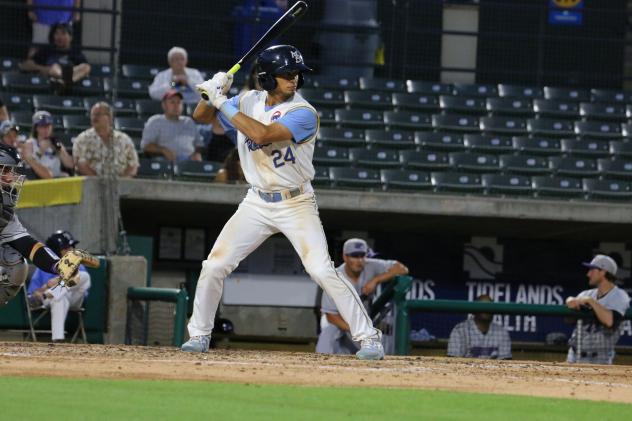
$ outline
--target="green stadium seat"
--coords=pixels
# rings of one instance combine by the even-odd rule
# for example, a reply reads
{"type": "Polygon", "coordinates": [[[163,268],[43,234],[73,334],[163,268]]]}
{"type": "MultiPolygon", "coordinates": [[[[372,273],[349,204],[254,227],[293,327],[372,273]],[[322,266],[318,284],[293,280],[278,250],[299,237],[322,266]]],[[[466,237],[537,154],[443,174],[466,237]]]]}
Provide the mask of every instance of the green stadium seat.
{"type": "Polygon", "coordinates": [[[501,170],[506,173],[516,174],[539,175],[551,174],[547,157],[524,155],[501,155],[499,163],[501,170]]]}
{"type": "Polygon", "coordinates": [[[439,110],[439,101],[437,96],[433,95],[406,93],[392,93],[392,105],[398,110],[426,111],[431,112],[435,112],[439,110]]]}
{"type": "Polygon", "coordinates": [[[498,156],[492,155],[481,154],[461,152],[454,152],[449,154],[450,165],[457,171],[482,173],[481,172],[491,173],[499,171],[500,169],[498,156]]]}
{"type": "Polygon", "coordinates": [[[587,158],[561,157],[549,157],[549,165],[556,175],[560,176],[583,177],[595,177],[599,175],[599,171],[595,160],[587,158]]]}
{"type": "Polygon", "coordinates": [[[595,158],[610,156],[610,145],[607,141],[591,139],[585,139],[581,140],[573,139],[562,139],[561,144],[562,152],[565,154],[575,156],[585,156],[595,158]]]}
{"type": "Polygon", "coordinates": [[[540,117],[564,118],[575,119],[579,117],[579,107],[578,103],[570,101],[547,100],[543,99],[535,99],[533,102],[533,111],[540,117]]]}
{"type": "Polygon", "coordinates": [[[173,171],[173,167],[172,162],[160,159],[139,158],[139,166],[137,174],[137,177],[141,178],[164,179],[168,179],[172,177],[173,171]]]}
{"type": "Polygon", "coordinates": [[[499,96],[504,98],[525,99],[532,99],[539,98],[543,97],[543,90],[538,87],[523,86],[507,84],[498,84],[498,92],[499,96]]]}
{"type": "Polygon", "coordinates": [[[478,115],[482,115],[486,113],[486,100],[483,98],[471,97],[442,95],[439,97],[440,109],[446,113],[456,113],[454,114],[462,113],[478,115]]]}
{"type": "Polygon", "coordinates": [[[455,83],[453,89],[453,93],[458,96],[473,97],[493,97],[498,96],[498,90],[496,85],[475,84],[471,84],[455,83]]]}
{"type": "Polygon", "coordinates": [[[622,129],[620,124],[612,122],[600,121],[577,121],[575,124],[575,132],[578,136],[585,137],[592,137],[613,139],[622,137],[622,129]]]}
{"type": "Polygon", "coordinates": [[[430,151],[400,151],[400,161],[404,168],[412,170],[433,170],[435,171],[448,169],[450,165],[449,157],[447,153],[430,151]]]}
{"type": "Polygon", "coordinates": [[[338,90],[333,90],[302,88],[300,91],[301,96],[302,96],[310,103],[315,106],[322,106],[341,107],[345,105],[345,100],[343,92],[338,90]]]}
{"type": "Polygon", "coordinates": [[[527,130],[532,135],[538,136],[542,135],[544,136],[565,137],[574,136],[575,132],[573,122],[561,119],[537,118],[539,119],[527,119],[527,130]]]}
{"type": "Polygon", "coordinates": [[[612,160],[608,159],[598,159],[597,162],[598,168],[603,178],[624,179],[632,179],[632,160],[616,159],[612,160]]]}
{"type": "Polygon", "coordinates": [[[582,180],[577,178],[567,177],[534,176],[532,179],[532,184],[536,197],[578,198],[584,196],[583,185],[582,180]]]}
{"type": "Polygon", "coordinates": [[[548,99],[564,101],[574,101],[578,102],[585,101],[589,101],[590,97],[588,92],[582,89],[567,88],[553,87],[544,87],[544,95],[545,99],[548,99]]]}
{"type": "Polygon", "coordinates": [[[323,166],[314,166],[315,174],[312,183],[314,186],[325,187],[329,187],[331,181],[329,175],[329,167],[323,166]]]}
{"type": "MultiPolygon", "coordinates": [[[[123,98],[144,99],[149,99],[148,88],[151,82],[147,80],[139,79],[131,79],[119,78],[117,88],[118,96],[123,98]]],[[[108,82],[108,85],[111,91],[114,88],[111,84],[111,82],[108,82]]]]}
{"type": "Polygon", "coordinates": [[[182,161],[177,163],[174,167],[174,174],[176,179],[195,181],[213,181],[219,170],[223,167],[223,163],[219,162],[205,161],[182,161]]]}
{"type": "Polygon", "coordinates": [[[91,122],[90,118],[84,115],[78,115],[63,115],[63,127],[70,133],[79,133],[88,129],[91,128],[91,122]]]}
{"type": "Polygon", "coordinates": [[[134,117],[115,117],[114,122],[114,126],[116,129],[124,132],[128,135],[132,137],[138,137],[142,136],[142,132],[145,124],[145,120],[134,117]]]}
{"type": "Polygon", "coordinates": [[[620,141],[609,141],[610,149],[610,153],[617,159],[628,158],[632,158],[632,142],[620,141]]]}
{"type": "Polygon", "coordinates": [[[518,135],[527,134],[527,128],[526,121],[518,117],[493,116],[491,117],[480,117],[479,122],[481,131],[489,134],[496,133],[501,134],[518,135]]]}
{"type": "Polygon", "coordinates": [[[359,89],[359,84],[358,80],[354,78],[322,76],[312,76],[311,79],[311,83],[313,87],[321,89],[331,89],[348,90],[359,89]]]}
{"type": "Polygon", "coordinates": [[[4,58],[0,58],[0,72],[10,72],[19,71],[19,59],[15,58],[7,57],[2,57],[4,58]]]}
{"type": "Polygon", "coordinates": [[[372,147],[380,147],[400,149],[412,148],[415,146],[414,139],[414,132],[402,130],[388,130],[390,131],[371,129],[367,129],[365,132],[366,143],[372,147]]]}
{"type": "Polygon", "coordinates": [[[465,149],[464,140],[462,136],[454,133],[436,132],[427,132],[419,131],[415,133],[415,144],[422,149],[433,150],[459,151],[465,149]]]}
{"type": "Polygon", "coordinates": [[[14,111],[24,111],[33,112],[33,100],[31,94],[22,94],[10,92],[0,92],[0,98],[7,108],[10,113],[14,111]]]}
{"type": "Polygon", "coordinates": [[[465,134],[463,137],[465,147],[474,152],[487,153],[508,153],[513,152],[513,142],[511,136],[505,136],[485,134],[482,135],[478,134],[465,134]]]}
{"type": "Polygon", "coordinates": [[[371,91],[344,91],[344,101],[350,109],[376,109],[381,110],[392,109],[392,98],[390,94],[381,92],[371,91]]]}
{"type": "Polygon", "coordinates": [[[508,115],[515,116],[532,117],[534,113],[533,110],[533,105],[530,99],[494,97],[495,98],[487,98],[486,103],[486,108],[488,112],[495,116],[498,115],[508,115]]]}
{"type": "Polygon", "coordinates": [[[406,84],[404,81],[400,80],[384,78],[375,78],[359,77],[359,83],[360,89],[365,90],[373,91],[394,92],[406,92],[406,84]]]}
{"type": "Polygon", "coordinates": [[[487,194],[527,195],[531,195],[533,192],[531,177],[520,175],[492,174],[484,174],[481,178],[484,189],[487,194]]]}
{"type": "Polygon", "coordinates": [[[428,190],[432,189],[432,185],[429,172],[410,170],[388,169],[380,170],[381,180],[382,184],[385,190],[389,191],[406,190],[413,190],[417,191],[424,190],[428,190]]]}
{"type": "Polygon", "coordinates": [[[445,192],[474,193],[483,193],[483,187],[481,177],[482,175],[457,172],[431,172],[431,181],[434,188],[437,192],[445,192]]]}
{"type": "Polygon", "coordinates": [[[626,111],[625,106],[621,104],[605,103],[593,103],[583,102],[579,104],[580,116],[588,120],[624,121],[626,117],[626,111]]]}
{"type": "Polygon", "coordinates": [[[474,116],[464,115],[463,114],[459,115],[454,114],[446,115],[434,114],[432,117],[432,125],[436,130],[459,131],[472,133],[476,133],[480,131],[478,118],[474,116]]]}
{"type": "Polygon", "coordinates": [[[332,125],[336,124],[335,110],[321,107],[317,109],[318,117],[319,115],[319,120],[321,125],[332,125]]]}
{"type": "Polygon", "coordinates": [[[143,119],[146,119],[156,114],[163,114],[164,112],[162,108],[162,102],[149,99],[139,99],[135,101],[135,105],[136,111],[139,117],[143,119]]]}
{"type": "Polygon", "coordinates": [[[386,149],[377,149],[353,148],[349,152],[349,156],[354,166],[364,168],[376,168],[380,169],[395,168],[399,168],[401,165],[398,151],[386,149]]]}
{"type": "Polygon", "coordinates": [[[374,110],[357,110],[335,109],[335,119],[336,123],[346,126],[355,127],[364,127],[379,126],[379,127],[383,126],[383,117],[382,113],[374,110]]]}
{"type": "Polygon", "coordinates": [[[17,92],[40,93],[45,94],[51,92],[51,87],[47,78],[45,78],[37,74],[24,74],[16,72],[4,72],[1,77],[2,85],[6,91],[9,89],[17,92]]]}
{"type": "Polygon", "coordinates": [[[152,81],[159,72],[164,69],[155,66],[139,65],[127,64],[123,64],[121,68],[123,77],[133,79],[143,79],[152,81]]]}
{"type": "Polygon", "coordinates": [[[361,129],[342,128],[322,127],[319,131],[317,140],[329,146],[333,146],[354,147],[363,146],[366,144],[365,137],[365,131],[361,129]]]}
{"type": "Polygon", "coordinates": [[[392,111],[385,111],[383,115],[384,120],[384,124],[392,130],[403,129],[428,129],[432,128],[432,118],[430,114],[410,111],[400,111],[396,112],[392,111]]]}
{"type": "Polygon", "coordinates": [[[331,167],[329,170],[332,187],[348,187],[364,189],[381,189],[381,180],[380,171],[373,169],[354,168],[342,167],[331,167]]]}
{"type": "Polygon", "coordinates": [[[106,88],[103,79],[97,77],[91,76],[83,79],[74,84],[72,90],[73,95],[80,96],[102,96],[110,91],[106,88]]]}
{"type": "Polygon", "coordinates": [[[408,93],[417,93],[427,95],[452,95],[453,90],[453,86],[450,84],[439,83],[435,82],[421,81],[411,80],[407,80],[406,82],[408,93]]]}
{"type": "Polygon", "coordinates": [[[583,179],[583,189],[589,199],[596,200],[602,199],[607,200],[628,200],[632,199],[632,183],[620,180],[598,179],[583,179]]]}
{"type": "Polygon", "coordinates": [[[524,136],[514,136],[513,139],[514,150],[527,154],[546,155],[550,156],[553,155],[559,155],[561,152],[561,141],[557,139],[541,137],[537,137],[533,138],[524,136]]]}
{"type": "Polygon", "coordinates": [[[91,67],[90,76],[102,78],[109,78],[113,77],[114,73],[112,67],[108,64],[91,64],[91,67]]]}
{"type": "Polygon", "coordinates": [[[350,164],[349,151],[347,148],[326,146],[317,144],[314,149],[313,161],[315,165],[330,166],[346,166],[350,164]]]}
{"type": "Polygon", "coordinates": [[[64,97],[49,95],[34,95],[33,100],[33,105],[36,110],[46,110],[52,113],[79,114],[86,115],[86,111],[83,97],[64,97]]]}

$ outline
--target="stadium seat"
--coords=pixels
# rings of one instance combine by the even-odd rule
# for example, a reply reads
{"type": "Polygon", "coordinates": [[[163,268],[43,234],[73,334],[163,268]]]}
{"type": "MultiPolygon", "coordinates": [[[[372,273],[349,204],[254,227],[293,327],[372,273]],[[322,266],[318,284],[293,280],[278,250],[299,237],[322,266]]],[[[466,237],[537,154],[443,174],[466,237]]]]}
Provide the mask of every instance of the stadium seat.
{"type": "Polygon", "coordinates": [[[336,90],[314,89],[304,88],[300,90],[300,94],[310,103],[315,106],[322,106],[341,107],[345,105],[344,93],[342,91],[336,90]]]}
{"type": "Polygon", "coordinates": [[[39,93],[46,94],[52,91],[47,78],[42,77],[37,74],[24,74],[16,72],[6,72],[2,74],[2,85],[5,90],[10,89],[17,92],[39,93]]]}
{"type": "Polygon", "coordinates": [[[566,118],[575,119],[579,117],[579,106],[576,102],[566,101],[549,100],[541,99],[537,99],[533,101],[533,111],[540,117],[566,118]]]}
{"type": "Polygon", "coordinates": [[[454,114],[462,113],[478,115],[482,115],[486,113],[486,102],[484,98],[454,96],[442,95],[439,97],[440,109],[446,113],[456,113],[454,114]]]}
{"type": "Polygon", "coordinates": [[[11,117],[15,124],[19,126],[22,131],[26,130],[30,130],[32,126],[32,118],[33,112],[29,111],[11,111],[11,117]]]}
{"type": "Polygon", "coordinates": [[[477,84],[471,84],[455,83],[453,87],[453,94],[458,96],[473,97],[493,97],[498,96],[498,91],[497,86],[493,85],[477,84]]]}
{"type": "Polygon", "coordinates": [[[84,101],[82,97],[64,97],[48,95],[33,95],[33,105],[36,110],[45,110],[53,113],[76,114],[86,114],[86,110],[84,105],[84,101]]]}
{"type": "Polygon", "coordinates": [[[331,167],[329,170],[332,187],[348,187],[368,189],[374,189],[381,188],[381,177],[379,171],[374,169],[351,168],[345,167],[331,167]]]}
{"type": "Polygon", "coordinates": [[[336,123],[347,126],[358,127],[383,126],[383,117],[382,113],[374,110],[357,110],[335,109],[335,119],[336,123]]]}
{"type": "Polygon", "coordinates": [[[452,167],[458,171],[471,172],[496,172],[500,170],[499,163],[499,157],[492,155],[459,152],[454,152],[449,154],[450,163],[452,167]]]}
{"type": "Polygon", "coordinates": [[[19,60],[15,58],[7,57],[2,57],[4,58],[0,58],[0,72],[11,72],[18,71],[19,69],[19,60]]]}
{"type": "Polygon", "coordinates": [[[439,110],[439,101],[437,96],[433,95],[406,93],[392,93],[392,105],[398,110],[426,111],[431,112],[435,112],[439,110]]]}
{"type": "Polygon", "coordinates": [[[482,135],[478,134],[465,134],[463,138],[465,147],[474,152],[489,153],[508,153],[513,152],[513,142],[511,137],[485,134],[482,135]]]}
{"type": "Polygon", "coordinates": [[[406,84],[404,81],[400,80],[384,78],[375,78],[359,77],[359,85],[362,90],[390,92],[406,92],[406,84]]]}
{"type": "Polygon", "coordinates": [[[549,165],[556,175],[562,176],[585,177],[596,177],[599,173],[596,161],[592,159],[586,158],[560,157],[549,157],[549,165]]]}
{"type": "Polygon", "coordinates": [[[115,117],[114,121],[114,125],[116,129],[124,132],[128,135],[134,137],[138,137],[142,136],[142,132],[145,124],[145,120],[134,117],[115,117]]]}
{"type": "Polygon", "coordinates": [[[483,187],[480,175],[474,174],[450,172],[431,172],[431,181],[434,188],[437,192],[442,192],[444,191],[451,192],[470,193],[483,192],[483,187]]]}
{"type": "Polygon", "coordinates": [[[392,109],[392,99],[389,93],[370,91],[344,91],[344,101],[350,109],[376,109],[381,110],[392,109]]]}
{"type": "Polygon", "coordinates": [[[533,117],[533,105],[530,99],[493,97],[495,98],[487,98],[486,103],[486,110],[493,115],[511,115],[529,117],[533,117]]]}
{"type": "Polygon", "coordinates": [[[384,124],[392,130],[403,129],[430,129],[432,126],[432,118],[430,114],[410,111],[400,111],[396,112],[392,111],[385,111],[383,116],[384,118],[384,124]]]}
{"type": "Polygon", "coordinates": [[[559,155],[561,152],[561,141],[557,139],[538,137],[533,138],[524,136],[514,136],[513,141],[514,149],[522,153],[542,155],[559,155]]]}
{"type": "Polygon", "coordinates": [[[131,99],[118,98],[112,102],[111,105],[113,108],[116,116],[136,116],[137,112],[136,101],[131,99]]]}
{"type": "Polygon", "coordinates": [[[449,115],[444,115],[436,114],[432,116],[432,124],[434,128],[438,130],[459,131],[474,133],[479,132],[479,120],[474,116],[462,115],[457,115],[453,114],[449,115]]]}
{"type": "Polygon", "coordinates": [[[513,134],[517,135],[526,134],[527,132],[526,120],[516,117],[493,116],[491,117],[480,117],[479,122],[481,131],[488,133],[513,134]]]}
{"type": "Polygon", "coordinates": [[[323,166],[314,166],[315,174],[312,183],[314,186],[325,187],[329,187],[330,183],[329,171],[329,167],[323,166]]]}
{"type": "MultiPolygon", "coordinates": [[[[146,80],[138,79],[131,79],[119,78],[118,83],[118,96],[123,98],[146,99],[150,99],[148,89],[150,82],[146,80]]],[[[110,81],[106,79],[108,82],[107,86],[112,90],[114,89],[110,81]]]]}
{"type": "Polygon", "coordinates": [[[63,115],[63,126],[68,132],[72,134],[77,133],[77,134],[92,127],[90,118],[84,115],[63,115]]]}
{"type": "Polygon", "coordinates": [[[523,86],[507,84],[498,84],[498,95],[503,98],[524,99],[532,99],[539,98],[543,97],[543,91],[540,87],[535,87],[523,86]]]}
{"type": "Polygon", "coordinates": [[[520,175],[490,174],[484,174],[481,178],[482,184],[486,193],[491,194],[527,195],[531,195],[533,193],[531,177],[520,175]]]}
{"type": "Polygon", "coordinates": [[[329,146],[335,146],[354,147],[363,146],[366,144],[365,137],[365,131],[361,129],[321,127],[319,131],[317,140],[329,146]]]}
{"type": "Polygon", "coordinates": [[[156,114],[164,114],[161,101],[157,101],[150,99],[139,99],[135,101],[136,112],[141,119],[146,119],[156,114]]]}
{"type": "Polygon", "coordinates": [[[598,159],[597,162],[598,168],[603,178],[624,179],[632,179],[632,160],[617,159],[613,160],[607,159],[598,159]]]}
{"type": "Polygon", "coordinates": [[[539,156],[519,155],[502,155],[500,158],[500,167],[503,172],[515,174],[541,175],[550,174],[551,172],[548,160],[546,157],[539,156]]]}
{"type": "Polygon", "coordinates": [[[615,156],[615,158],[619,159],[624,158],[632,158],[632,142],[616,141],[609,141],[610,149],[610,153],[615,156]]]}
{"type": "Polygon", "coordinates": [[[579,140],[575,139],[562,139],[561,144],[562,152],[568,155],[593,157],[594,158],[610,156],[610,145],[607,141],[590,139],[579,140]]]}
{"type": "Polygon", "coordinates": [[[91,64],[91,67],[90,76],[102,78],[108,78],[113,77],[114,73],[112,67],[108,64],[91,64]]]}
{"type": "Polygon", "coordinates": [[[530,134],[536,136],[541,135],[559,137],[566,137],[573,136],[575,133],[573,122],[561,119],[537,118],[539,119],[527,119],[527,129],[530,134]]]}
{"type": "Polygon", "coordinates": [[[76,134],[64,133],[55,133],[55,137],[61,142],[69,153],[72,154],[72,150],[74,142],[76,138],[76,134]]]}
{"type": "Polygon", "coordinates": [[[595,121],[577,121],[575,124],[575,132],[578,136],[587,137],[595,137],[613,139],[622,137],[621,125],[613,122],[595,121]]]}
{"type": "Polygon", "coordinates": [[[621,126],[621,134],[624,138],[628,139],[632,138],[632,124],[628,123],[622,123],[621,126]]]}
{"type": "Polygon", "coordinates": [[[545,99],[548,99],[564,101],[589,101],[589,95],[587,91],[580,89],[567,88],[553,87],[544,87],[544,95],[545,99]]]}
{"type": "Polygon", "coordinates": [[[414,132],[402,130],[392,130],[388,131],[372,129],[367,129],[365,132],[366,143],[372,147],[380,147],[400,149],[412,148],[415,146],[414,139],[414,132]]]}
{"type": "Polygon", "coordinates": [[[594,103],[582,102],[579,107],[580,109],[580,116],[588,120],[601,120],[624,121],[626,117],[626,110],[624,105],[618,104],[594,103]]]}
{"type": "Polygon", "coordinates": [[[428,151],[400,151],[400,160],[405,168],[413,170],[435,170],[433,171],[448,169],[450,165],[449,157],[447,153],[428,151]]]}
{"type": "Polygon", "coordinates": [[[582,180],[570,177],[560,177],[538,176],[534,176],[532,179],[532,186],[536,196],[539,197],[546,197],[573,198],[582,197],[584,194],[582,180]]]}
{"type": "Polygon", "coordinates": [[[213,181],[219,170],[223,167],[223,163],[219,162],[205,161],[193,161],[190,160],[178,162],[174,167],[174,173],[176,179],[196,181],[213,181]]]}
{"type": "Polygon", "coordinates": [[[73,95],[80,96],[102,96],[111,91],[106,88],[102,79],[98,77],[90,76],[82,79],[73,85],[72,91],[73,95]]]}
{"type": "Polygon", "coordinates": [[[399,190],[427,190],[432,189],[432,185],[429,173],[412,170],[386,169],[380,171],[382,185],[384,189],[388,191],[399,190]]]}
{"type": "Polygon", "coordinates": [[[590,90],[591,101],[595,103],[620,103],[624,104],[627,102],[632,102],[632,96],[628,93],[616,90],[600,89],[594,88],[590,90]]]}
{"type": "Polygon", "coordinates": [[[142,178],[166,179],[171,178],[173,171],[173,167],[172,162],[161,159],[157,159],[139,158],[139,166],[137,174],[137,177],[142,178]]]}
{"type": "Polygon", "coordinates": [[[154,66],[140,65],[127,64],[123,64],[121,68],[123,77],[133,79],[143,79],[152,81],[155,77],[162,69],[154,66]]]}
{"type": "Polygon", "coordinates": [[[628,200],[632,199],[632,183],[620,180],[596,179],[583,179],[583,189],[589,199],[597,200],[601,199],[610,200],[628,200]]]}
{"type": "Polygon", "coordinates": [[[457,151],[465,149],[464,141],[462,136],[457,134],[452,133],[430,132],[424,132],[420,131],[415,133],[415,144],[423,149],[432,150],[436,150],[457,151]]]}
{"type": "Polygon", "coordinates": [[[4,92],[0,94],[0,98],[6,106],[10,113],[14,111],[24,111],[33,112],[33,100],[31,95],[27,94],[21,94],[10,92],[4,92]]]}
{"type": "Polygon", "coordinates": [[[317,144],[314,149],[313,161],[315,165],[330,166],[339,166],[343,165],[346,166],[350,164],[349,155],[349,151],[347,148],[337,147],[331,147],[317,144]]]}
{"type": "Polygon", "coordinates": [[[421,81],[411,80],[407,80],[406,82],[408,93],[417,93],[427,95],[452,95],[453,91],[453,86],[450,84],[439,83],[435,82],[421,81]]]}
{"type": "Polygon", "coordinates": [[[321,125],[332,125],[336,124],[335,110],[331,109],[323,108],[322,107],[317,109],[318,117],[319,115],[319,120],[321,125]]]}
{"type": "Polygon", "coordinates": [[[380,169],[397,168],[401,166],[399,155],[398,151],[386,149],[377,149],[353,148],[349,152],[349,156],[354,166],[364,168],[376,168],[380,169]]]}
{"type": "Polygon", "coordinates": [[[353,78],[343,78],[324,76],[312,76],[311,79],[311,85],[316,88],[323,89],[331,89],[348,90],[359,89],[359,83],[357,79],[353,78]]]}

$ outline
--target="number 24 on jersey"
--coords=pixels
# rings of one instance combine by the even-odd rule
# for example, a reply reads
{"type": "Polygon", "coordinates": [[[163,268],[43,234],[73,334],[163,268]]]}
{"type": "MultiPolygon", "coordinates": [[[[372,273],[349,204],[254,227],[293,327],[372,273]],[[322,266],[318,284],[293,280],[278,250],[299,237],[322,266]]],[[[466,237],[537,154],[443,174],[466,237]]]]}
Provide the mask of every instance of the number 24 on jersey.
{"type": "Polygon", "coordinates": [[[273,162],[275,169],[284,166],[288,162],[295,164],[296,160],[291,147],[289,145],[283,154],[283,150],[279,150],[277,149],[272,151],[271,154],[273,158],[273,162]]]}

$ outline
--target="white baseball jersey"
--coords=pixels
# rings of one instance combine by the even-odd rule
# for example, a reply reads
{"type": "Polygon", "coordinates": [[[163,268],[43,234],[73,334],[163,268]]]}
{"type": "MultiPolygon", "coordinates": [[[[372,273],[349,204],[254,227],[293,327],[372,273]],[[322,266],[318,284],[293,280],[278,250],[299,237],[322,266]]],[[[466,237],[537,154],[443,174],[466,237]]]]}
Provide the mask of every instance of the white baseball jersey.
{"type": "MultiPolygon", "coordinates": [[[[242,133],[238,131],[237,144],[241,164],[245,178],[250,185],[260,190],[269,192],[296,188],[312,180],[315,172],[312,162],[314,147],[314,140],[318,131],[317,129],[310,138],[297,143],[290,139],[265,145],[258,145],[242,133]]],[[[277,105],[266,111],[266,105],[267,91],[252,90],[242,95],[239,101],[239,111],[265,124],[270,124],[279,119],[288,112],[301,108],[306,108],[310,110],[317,116],[316,110],[297,93],[290,100],[277,105]]]]}

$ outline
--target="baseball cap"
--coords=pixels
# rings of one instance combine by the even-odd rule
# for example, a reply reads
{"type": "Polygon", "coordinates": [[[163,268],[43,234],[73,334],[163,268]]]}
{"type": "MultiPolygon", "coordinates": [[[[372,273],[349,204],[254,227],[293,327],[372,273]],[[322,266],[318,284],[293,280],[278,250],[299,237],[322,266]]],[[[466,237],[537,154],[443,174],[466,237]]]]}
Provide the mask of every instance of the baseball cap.
{"type": "Polygon", "coordinates": [[[48,125],[53,123],[53,119],[51,114],[47,111],[38,111],[33,114],[32,119],[32,123],[34,126],[43,125],[48,125]]]}
{"type": "Polygon", "coordinates": [[[357,238],[353,238],[346,240],[343,246],[343,254],[346,255],[357,256],[364,255],[364,256],[368,254],[369,248],[367,244],[364,240],[357,238]]]}
{"type": "Polygon", "coordinates": [[[9,120],[6,120],[0,123],[0,136],[4,136],[6,134],[11,130],[13,130],[17,132],[15,133],[19,132],[19,126],[16,125],[13,121],[9,120]]]}
{"type": "Polygon", "coordinates": [[[183,96],[181,92],[175,89],[168,89],[170,90],[166,91],[162,98],[163,101],[173,97],[175,96],[179,96],[182,100],[183,98],[183,96]]]}
{"type": "Polygon", "coordinates": [[[616,276],[618,268],[616,262],[610,257],[602,254],[598,254],[589,262],[583,262],[582,265],[586,267],[598,269],[603,270],[611,274],[616,276]]]}

